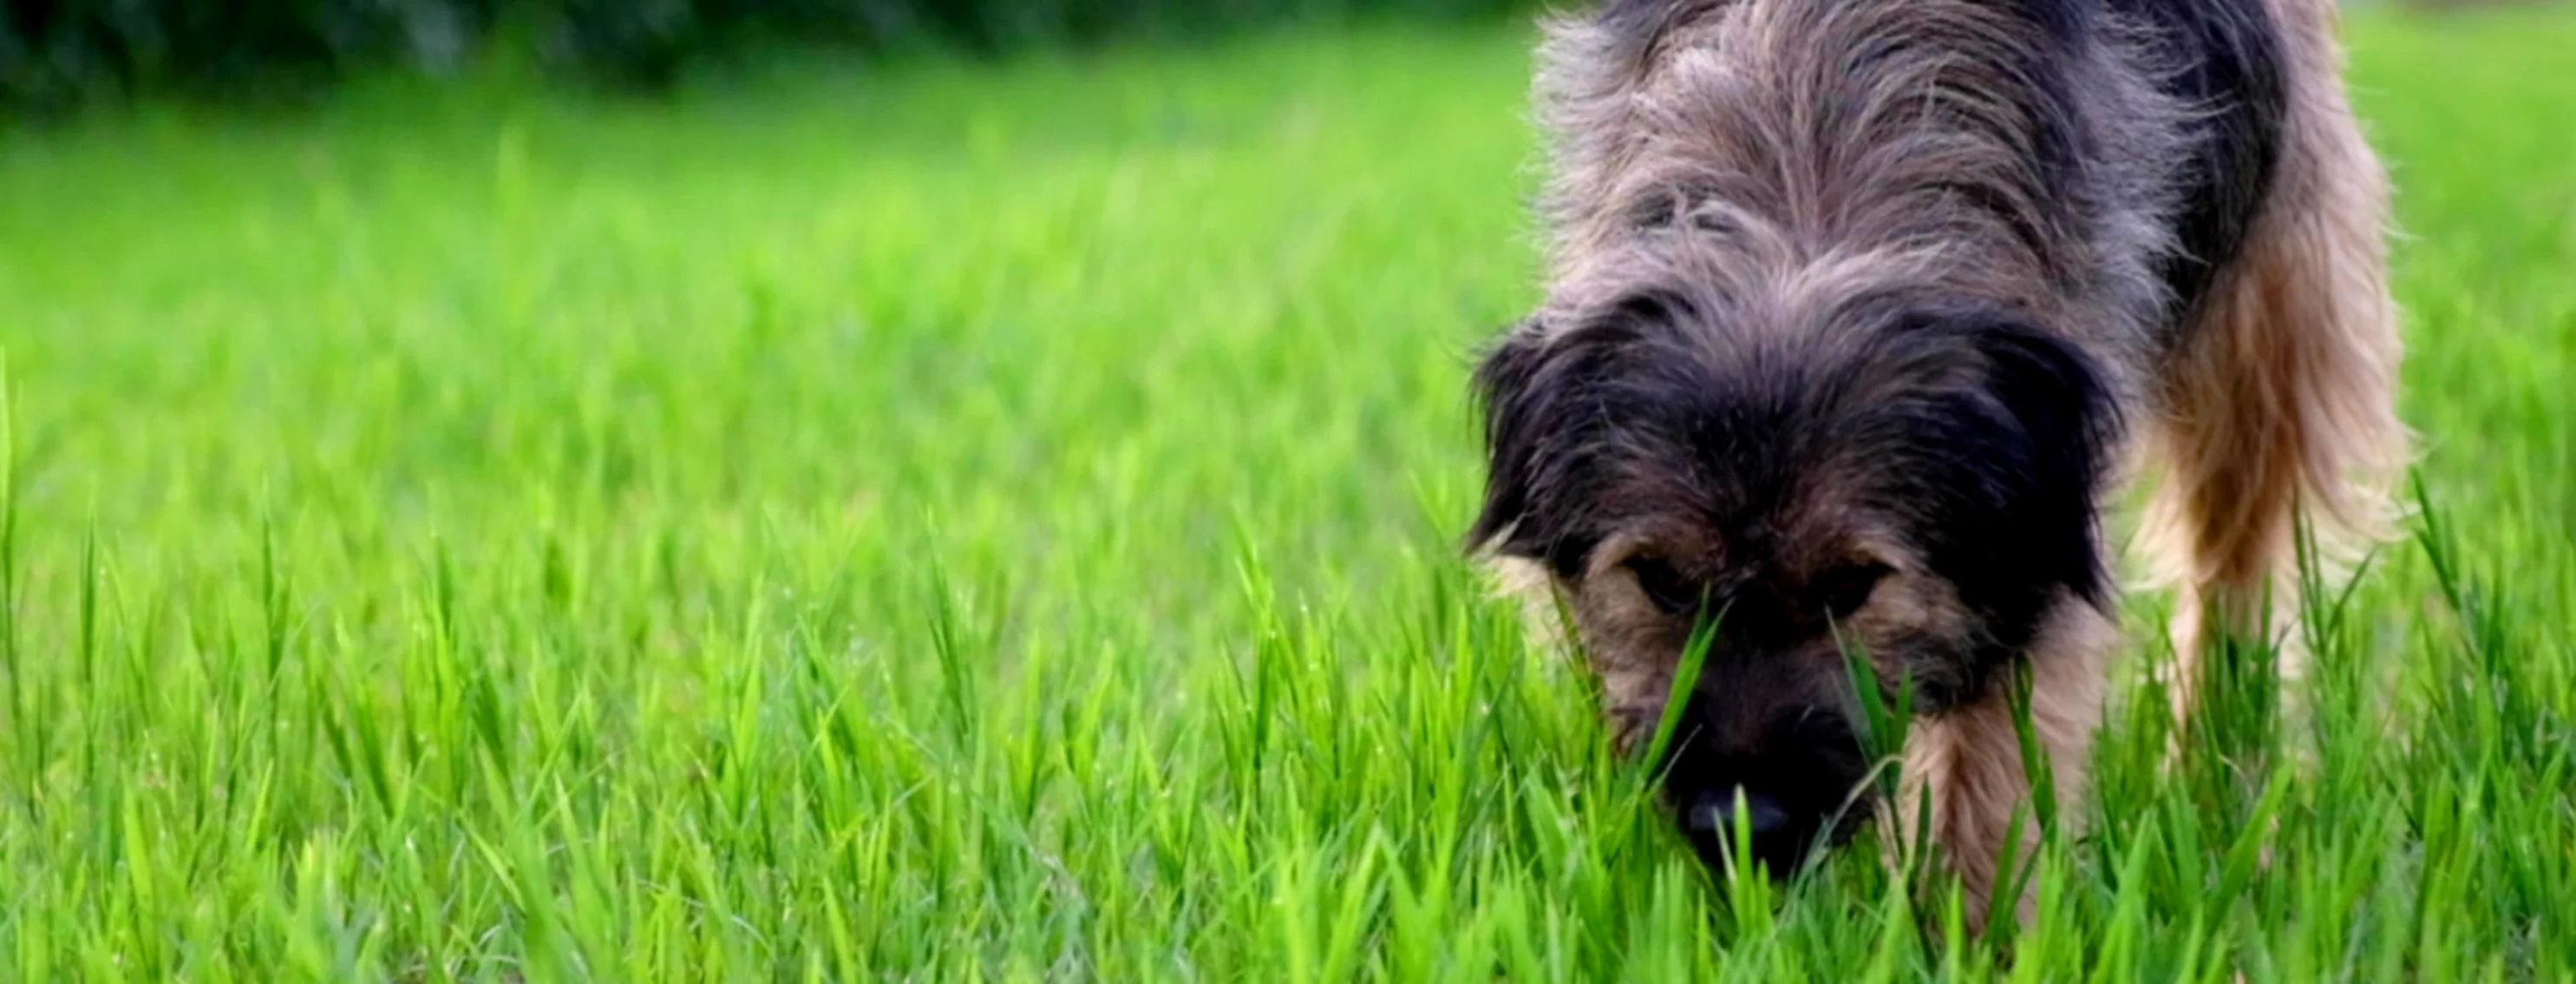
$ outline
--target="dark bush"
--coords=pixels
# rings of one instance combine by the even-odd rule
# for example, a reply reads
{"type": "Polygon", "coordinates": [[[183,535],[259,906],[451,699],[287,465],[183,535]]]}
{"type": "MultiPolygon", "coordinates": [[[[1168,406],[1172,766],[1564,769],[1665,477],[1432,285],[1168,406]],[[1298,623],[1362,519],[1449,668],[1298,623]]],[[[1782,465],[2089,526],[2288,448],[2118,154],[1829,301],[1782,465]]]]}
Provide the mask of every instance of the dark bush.
{"type": "Polygon", "coordinates": [[[1072,45],[1136,35],[1198,34],[1291,21],[1370,16],[1474,17],[1529,8],[1530,0],[9,0],[0,23],[0,101],[17,110],[72,107],[103,97],[145,92],[226,95],[282,84],[308,88],[362,70],[448,71],[496,48],[516,48],[550,66],[626,85],[649,87],[666,84],[697,58],[762,39],[841,45],[868,51],[932,47],[993,54],[1031,45],[1072,45]]]}

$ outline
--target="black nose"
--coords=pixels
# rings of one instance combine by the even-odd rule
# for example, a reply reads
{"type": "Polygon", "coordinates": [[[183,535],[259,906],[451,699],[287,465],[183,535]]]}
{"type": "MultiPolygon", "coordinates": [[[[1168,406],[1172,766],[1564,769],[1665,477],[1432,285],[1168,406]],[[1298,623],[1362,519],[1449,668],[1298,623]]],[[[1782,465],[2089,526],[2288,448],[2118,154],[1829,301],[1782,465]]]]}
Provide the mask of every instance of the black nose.
{"type": "Polygon", "coordinates": [[[1789,814],[1769,795],[1754,790],[1735,787],[1704,792],[1689,805],[1683,820],[1690,832],[1723,838],[1733,836],[1738,808],[1737,792],[1742,794],[1741,809],[1750,834],[1757,839],[1767,838],[1785,829],[1789,822],[1789,814]]]}

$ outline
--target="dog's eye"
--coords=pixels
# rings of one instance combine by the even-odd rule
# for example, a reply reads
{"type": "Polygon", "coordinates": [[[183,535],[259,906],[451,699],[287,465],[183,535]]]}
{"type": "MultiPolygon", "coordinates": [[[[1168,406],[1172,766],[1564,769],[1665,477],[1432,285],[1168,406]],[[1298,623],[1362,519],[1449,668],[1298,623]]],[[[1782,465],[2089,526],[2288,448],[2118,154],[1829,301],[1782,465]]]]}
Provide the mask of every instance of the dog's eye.
{"type": "Polygon", "coordinates": [[[1660,558],[1641,557],[1628,560],[1625,565],[1643,592],[1653,604],[1668,614],[1681,614],[1696,609],[1702,601],[1702,589],[1669,562],[1660,558]]]}
{"type": "Polygon", "coordinates": [[[1826,572],[1814,582],[1814,594],[1830,617],[1838,621],[1847,619],[1865,604],[1878,585],[1893,570],[1888,565],[1874,562],[1846,564],[1826,572]]]}

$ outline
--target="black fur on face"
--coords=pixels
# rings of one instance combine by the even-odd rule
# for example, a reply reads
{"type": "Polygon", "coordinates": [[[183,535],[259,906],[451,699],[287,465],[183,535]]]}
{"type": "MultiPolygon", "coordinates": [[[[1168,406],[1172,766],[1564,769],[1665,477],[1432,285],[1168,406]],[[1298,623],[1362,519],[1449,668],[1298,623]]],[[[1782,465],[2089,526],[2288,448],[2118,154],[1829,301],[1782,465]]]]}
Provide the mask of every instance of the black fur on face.
{"type": "Polygon", "coordinates": [[[2104,603],[2108,588],[2093,514],[2114,412],[2106,382],[2083,351],[2011,309],[1919,292],[1863,292],[1805,325],[1749,324],[1720,300],[1650,288],[1557,324],[1534,318],[1487,355],[1474,380],[1485,410],[1489,474],[1484,505],[1470,535],[1479,546],[1542,564],[1564,589],[1623,734],[1653,728],[1694,619],[1716,614],[1716,634],[1668,762],[1667,794],[1688,827],[1714,824],[1739,785],[1753,803],[1757,847],[1779,872],[1811,842],[1849,833],[1826,823],[1867,772],[1853,736],[1843,644],[1859,644],[1891,690],[1900,674],[1914,678],[1917,709],[1933,713],[1980,697],[1990,678],[2028,645],[2059,598],[2104,603]]]}

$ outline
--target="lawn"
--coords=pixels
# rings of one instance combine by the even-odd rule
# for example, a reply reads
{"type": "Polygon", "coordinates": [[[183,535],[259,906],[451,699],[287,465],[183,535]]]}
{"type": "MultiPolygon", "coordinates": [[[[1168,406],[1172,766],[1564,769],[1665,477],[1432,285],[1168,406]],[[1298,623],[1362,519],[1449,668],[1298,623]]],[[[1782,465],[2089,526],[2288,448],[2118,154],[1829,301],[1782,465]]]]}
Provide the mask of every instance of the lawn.
{"type": "Polygon", "coordinates": [[[1956,939],[1945,897],[1853,852],[1781,892],[1703,876],[1606,757],[1579,676],[1530,645],[1455,553],[1482,477],[1463,377],[1476,346],[1534,299],[1525,33],[1357,32],[986,66],[794,66],[652,102],[543,92],[496,76],[445,89],[382,81],[298,114],[155,109],[0,137],[0,349],[8,435],[0,617],[0,980],[1205,980],[1906,979],[2010,973],[2023,980],[2571,979],[2576,973],[2576,442],[2576,74],[2576,11],[2542,9],[2419,24],[2373,8],[2354,24],[2356,96],[2401,183],[2409,422],[2423,434],[2423,518],[2327,616],[2315,720],[2166,777],[2155,702],[2126,696],[2100,746],[2090,825],[2043,856],[2041,918],[2005,951],[1956,939]]]}

